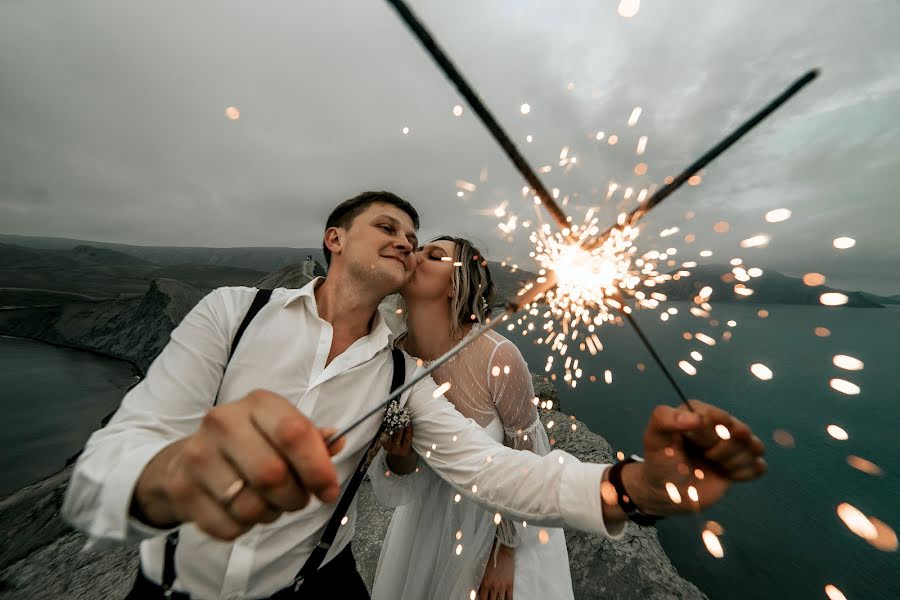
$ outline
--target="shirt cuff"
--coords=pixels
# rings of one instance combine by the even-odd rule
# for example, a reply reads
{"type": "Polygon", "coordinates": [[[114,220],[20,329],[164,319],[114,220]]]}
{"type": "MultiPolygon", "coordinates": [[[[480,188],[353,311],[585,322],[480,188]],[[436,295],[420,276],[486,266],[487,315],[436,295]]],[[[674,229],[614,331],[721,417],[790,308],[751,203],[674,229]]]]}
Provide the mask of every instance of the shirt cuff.
{"type": "Polygon", "coordinates": [[[138,521],[129,513],[133,494],[137,481],[147,465],[157,454],[175,440],[157,440],[132,450],[111,470],[101,493],[101,507],[94,530],[90,533],[92,537],[109,538],[127,544],[135,543],[174,531],[178,528],[158,529],[138,521]]]}
{"type": "Polygon", "coordinates": [[[602,479],[605,471],[613,465],[585,463],[572,461],[565,466],[561,480],[560,493],[560,508],[565,521],[571,527],[613,539],[621,539],[624,535],[625,522],[608,527],[603,518],[603,502],[600,493],[602,479]]]}

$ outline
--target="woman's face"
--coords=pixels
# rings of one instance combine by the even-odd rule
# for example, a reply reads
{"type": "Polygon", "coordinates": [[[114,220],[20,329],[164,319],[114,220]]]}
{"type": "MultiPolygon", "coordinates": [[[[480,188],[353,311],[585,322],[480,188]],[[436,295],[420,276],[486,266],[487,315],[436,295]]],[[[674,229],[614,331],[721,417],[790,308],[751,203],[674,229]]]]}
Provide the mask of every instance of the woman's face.
{"type": "Polygon", "coordinates": [[[418,249],[415,254],[417,266],[412,276],[400,292],[408,304],[420,300],[433,300],[437,298],[445,298],[449,300],[452,296],[451,278],[454,267],[454,255],[456,248],[455,242],[447,240],[438,240],[426,244],[418,249]]]}

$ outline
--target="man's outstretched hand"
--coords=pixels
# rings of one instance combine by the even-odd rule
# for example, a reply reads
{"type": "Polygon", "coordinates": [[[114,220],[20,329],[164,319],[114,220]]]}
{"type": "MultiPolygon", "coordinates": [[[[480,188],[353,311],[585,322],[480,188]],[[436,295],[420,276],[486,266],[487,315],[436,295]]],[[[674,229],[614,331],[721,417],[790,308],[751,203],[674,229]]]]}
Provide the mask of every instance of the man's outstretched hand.
{"type": "Polygon", "coordinates": [[[132,499],[131,514],[146,524],[160,528],[168,528],[189,521],[211,536],[223,540],[233,540],[257,524],[274,522],[283,513],[303,509],[313,494],[325,503],[337,500],[340,485],[331,457],[343,447],[343,437],[328,447],[325,441],[336,431],[317,428],[284,397],[264,390],[255,390],[240,400],[213,408],[205,416],[197,432],[164,448],[148,463],[137,482],[132,499]]]}
{"type": "MultiPolygon", "coordinates": [[[[626,465],[622,472],[623,485],[637,507],[644,513],[661,516],[700,510],[719,502],[734,481],[750,481],[765,473],[767,466],[763,457],[764,445],[746,424],[717,407],[691,399],[692,412],[685,407],[656,406],[644,434],[644,462],[626,465]]],[[[611,485],[604,480],[602,493],[606,504],[616,503],[615,495],[609,493],[611,485]]]]}

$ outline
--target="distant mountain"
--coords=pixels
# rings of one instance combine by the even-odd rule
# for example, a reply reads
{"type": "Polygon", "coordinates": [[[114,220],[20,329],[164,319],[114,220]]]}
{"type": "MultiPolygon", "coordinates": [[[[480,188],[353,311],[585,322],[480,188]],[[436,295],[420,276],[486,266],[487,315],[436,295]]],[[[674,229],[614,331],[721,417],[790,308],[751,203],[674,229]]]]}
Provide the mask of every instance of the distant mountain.
{"type": "MultiPolygon", "coordinates": [[[[0,287],[34,288],[78,293],[96,297],[114,297],[119,294],[143,293],[151,279],[170,278],[204,289],[227,285],[253,285],[268,275],[304,261],[311,256],[320,266],[325,264],[321,248],[249,247],[227,248],[141,246],[59,238],[31,237],[0,234],[0,287]]],[[[704,286],[711,286],[713,302],[743,302],[753,304],[785,304],[818,305],[822,293],[836,291],[848,295],[848,307],[881,307],[900,304],[900,296],[881,296],[867,292],[840,290],[826,286],[808,287],[800,279],[769,270],[745,283],[754,292],[750,297],[734,294],[734,282],[724,282],[721,276],[731,273],[732,266],[724,265],[702,265],[691,269],[691,277],[669,282],[657,288],[671,299],[689,301],[704,286]]],[[[497,289],[494,303],[499,304],[516,293],[523,283],[534,278],[536,274],[488,261],[497,289]]]]}
{"type": "Polygon", "coordinates": [[[744,284],[754,292],[749,296],[741,296],[734,292],[735,281],[725,282],[722,275],[732,274],[732,267],[727,265],[701,265],[688,269],[692,276],[667,282],[657,288],[671,300],[690,301],[704,286],[712,287],[711,302],[743,302],[753,304],[782,304],[821,305],[819,299],[822,294],[828,292],[839,292],[848,296],[848,303],[844,306],[866,308],[883,308],[882,297],[863,292],[842,290],[824,286],[809,287],[801,279],[787,276],[772,270],[765,270],[760,277],[752,278],[744,284]]]}
{"type": "Polygon", "coordinates": [[[875,303],[892,305],[900,304],[900,297],[892,296],[884,296],[873,294],[866,292],[859,292],[864,298],[875,303]]]}
{"type": "Polygon", "coordinates": [[[160,265],[178,265],[182,264],[226,266],[252,270],[265,273],[276,271],[286,266],[302,262],[309,256],[322,265],[326,264],[321,248],[255,247],[218,248],[163,246],[145,246],[100,242],[63,238],[34,237],[0,234],[0,243],[10,244],[31,249],[64,251],[72,250],[80,246],[86,246],[113,251],[160,265]]]}
{"type": "MultiPolygon", "coordinates": [[[[215,287],[219,285],[251,285],[266,275],[303,262],[310,256],[321,266],[326,265],[321,248],[248,247],[224,248],[143,246],[98,242],[64,238],[32,237],[0,234],[0,286],[41,287],[33,281],[28,285],[16,283],[3,275],[3,266],[28,259],[20,264],[22,270],[35,267],[38,260],[43,266],[66,268],[78,266],[78,259],[90,258],[108,266],[157,266],[151,278],[161,277],[175,279],[200,287],[215,287]],[[139,261],[129,265],[127,258],[133,258],[139,261]],[[7,256],[3,254],[3,248],[9,248],[7,256]],[[13,247],[18,254],[13,257],[13,247]]],[[[515,271],[496,262],[488,261],[496,286],[495,302],[499,304],[519,290],[522,283],[534,278],[535,274],[519,269],[515,271]]],[[[97,295],[96,282],[74,287],[63,277],[64,290],[97,295]]],[[[137,276],[140,280],[141,292],[147,288],[143,269],[115,275],[126,279],[137,276]]],[[[117,289],[122,286],[109,281],[109,286],[117,289]]]]}
{"type": "Polygon", "coordinates": [[[57,304],[65,297],[57,294],[40,294],[41,291],[62,292],[86,295],[96,299],[145,294],[151,281],[155,279],[174,279],[202,289],[210,289],[226,285],[251,285],[270,272],[225,265],[193,264],[159,264],[129,253],[81,243],[66,248],[58,246],[52,249],[27,248],[0,242],[0,288],[6,288],[2,295],[3,305],[28,305],[57,304]]]}

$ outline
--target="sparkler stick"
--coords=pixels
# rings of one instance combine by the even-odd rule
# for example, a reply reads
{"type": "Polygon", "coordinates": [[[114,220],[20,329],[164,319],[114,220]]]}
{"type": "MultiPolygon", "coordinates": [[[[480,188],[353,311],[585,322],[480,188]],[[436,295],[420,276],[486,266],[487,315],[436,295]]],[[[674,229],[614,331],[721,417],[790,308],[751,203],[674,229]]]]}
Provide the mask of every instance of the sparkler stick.
{"type": "MultiPolygon", "coordinates": [[[[421,22],[402,0],[387,0],[437,64],[455,86],[535,192],[550,215],[561,229],[569,228],[569,220],[552,198],[534,171],[490,112],[421,22]]],[[[808,72],[724,139],[690,165],[671,182],[656,192],[641,205],[628,214],[625,223],[632,224],[674,192],[692,176],[722,153],[819,75],[816,68],[808,72]]],[[[406,384],[391,394],[374,408],[329,439],[329,445],[353,429],[448,360],[457,354],[470,343],[528,304],[524,299],[517,302],[508,302],[502,316],[490,322],[476,335],[458,344],[425,369],[421,370],[406,384]]],[[[631,315],[622,310],[625,317],[634,328],[642,342],[688,409],[693,410],[680,388],[631,315]]],[[[537,299],[545,292],[555,287],[555,277],[546,277],[541,285],[524,288],[531,300],[537,299]]],[[[582,247],[587,251],[602,244],[614,229],[614,225],[582,247]]],[[[571,233],[567,238],[577,243],[571,233]]]]}
{"type": "MultiPolygon", "coordinates": [[[[683,170],[680,174],[653,194],[641,205],[636,208],[627,215],[625,222],[632,225],[647,212],[656,206],[680,187],[691,177],[716,158],[804,87],[816,78],[819,73],[818,69],[812,69],[794,82],[788,88],[716,145],[683,170]]],[[[585,249],[596,248],[608,235],[615,225],[609,228],[585,249]]]]}
{"type": "Polygon", "coordinates": [[[387,0],[403,20],[447,77],[452,82],[498,143],[517,169],[535,192],[550,215],[561,229],[570,226],[567,217],[553,199],[534,171],[496,120],[424,25],[402,0],[387,0]]]}

